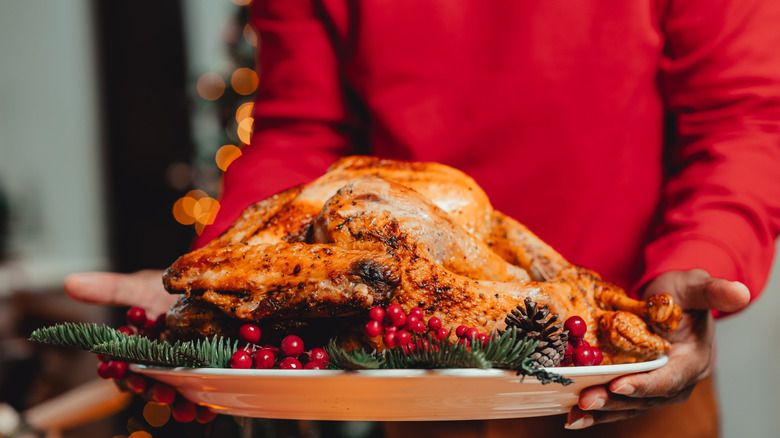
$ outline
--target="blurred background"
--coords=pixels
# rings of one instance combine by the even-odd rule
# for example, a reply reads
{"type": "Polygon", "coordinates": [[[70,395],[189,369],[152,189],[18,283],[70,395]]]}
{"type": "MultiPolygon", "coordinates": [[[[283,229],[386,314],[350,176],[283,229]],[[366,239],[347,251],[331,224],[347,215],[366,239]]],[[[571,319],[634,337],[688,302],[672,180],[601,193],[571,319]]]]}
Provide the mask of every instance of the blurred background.
{"type": "MultiPolygon", "coordinates": [[[[257,38],[246,22],[246,0],[204,0],[111,2],[83,0],[41,0],[34,2],[0,2],[0,366],[0,402],[20,412],[95,379],[96,362],[92,354],[28,344],[25,340],[32,329],[65,321],[114,322],[121,316],[113,310],[70,302],[60,288],[68,273],[106,269],[124,272],[145,268],[164,268],[188,248],[192,239],[217,213],[220,173],[238,156],[251,128],[251,97],[258,85],[253,59],[257,38]]],[[[774,335],[780,330],[780,321],[773,312],[780,307],[778,266],[762,298],[746,312],[718,323],[717,377],[723,413],[724,436],[773,436],[780,427],[780,377],[774,370],[780,354],[774,335]]],[[[63,436],[126,436],[139,429],[136,408],[131,406],[105,419],[58,432],[63,436]]]]}

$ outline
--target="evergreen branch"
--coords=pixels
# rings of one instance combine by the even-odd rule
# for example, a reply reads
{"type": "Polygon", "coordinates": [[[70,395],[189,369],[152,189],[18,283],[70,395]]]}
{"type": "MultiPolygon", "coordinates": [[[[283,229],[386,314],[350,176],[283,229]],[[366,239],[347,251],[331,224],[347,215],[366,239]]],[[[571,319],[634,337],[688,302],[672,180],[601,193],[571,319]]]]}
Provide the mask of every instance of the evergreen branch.
{"type": "Polygon", "coordinates": [[[385,355],[387,364],[386,368],[480,368],[485,369],[491,367],[491,363],[479,349],[469,349],[465,345],[457,343],[451,343],[446,339],[442,341],[428,335],[422,336],[414,334],[410,345],[414,348],[405,348],[397,347],[386,350],[385,355]]]}
{"type": "Polygon", "coordinates": [[[328,369],[354,370],[359,369],[371,369],[386,368],[384,354],[375,351],[369,352],[360,348],[347,352],[336,344],[336,338],[332,338],[325,347],[327,353],[329,358],[328,369]]]}
{"type": "Polygon", "coordinates": [[[142,337],[133,336],[126,339],[114,340],[101,344],[95,345],[92,349],[93,352],[105,355],[112,359],[149,365],[175,367],[179,366],[186,367],[198,367],[204,364],[182,354],[180,343],[171,344],[167,342],[160,342],[142,337]]]}
{"type": "Polygon", "coordinates": [[[178,351],[181,355],[205,367],[218,368],[228,368],[232,354],[238,349],[238,341],[222,337],[217,335],[210,340],[206,338],[195,341],[186,342],[182,344],[178,351]]]}
{"type": "Polygon", "coordinates": [[[574,382],[573,380],[555,373],[547,371],[539,366],[537,362],[530,358],[528,358],[520,364],[520,367],[517,371],[517,375],[532,376],[537,378],[542,384],[555,383],[559,383],[565,386],[574,382]]]}
{"type": "Polygon", "coordinates": [[[104,325],[99,326],[94,323],[64,323],[53,326],[35,330],[30,336],[29,340],[34,342],[71,347],[91,351],[94,346],[108,342],[128,338],[129,336],[104,325]]]}

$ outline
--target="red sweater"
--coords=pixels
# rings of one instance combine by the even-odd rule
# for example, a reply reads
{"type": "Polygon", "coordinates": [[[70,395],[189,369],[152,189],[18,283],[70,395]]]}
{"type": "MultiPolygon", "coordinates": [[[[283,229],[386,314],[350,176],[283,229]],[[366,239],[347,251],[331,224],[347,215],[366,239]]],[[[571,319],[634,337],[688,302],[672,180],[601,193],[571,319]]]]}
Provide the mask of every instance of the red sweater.
{"type": "Polygon", "coordinates": [[[571,261],[593,269],[626,288],[669,270],[704,268],[714,276],[743,281],[756,296],[766,283],[780,223],[780,4],[777,0],[601,1],[391,0],[279,0],[255,2],[251,20],[260,36],[259,66],[261,81],[254,108],[255,126],[251,144],[226,172],[219,216],[198,240],[200,245],[219,234],[249,205],[270,194],[317,177],[340,155],[371,154],[392,158],[440,162],[466,171],[485,189],[496,208],[521,221],[571,261]],[[665,113],[676,123],[664,136],[665,113]]]}

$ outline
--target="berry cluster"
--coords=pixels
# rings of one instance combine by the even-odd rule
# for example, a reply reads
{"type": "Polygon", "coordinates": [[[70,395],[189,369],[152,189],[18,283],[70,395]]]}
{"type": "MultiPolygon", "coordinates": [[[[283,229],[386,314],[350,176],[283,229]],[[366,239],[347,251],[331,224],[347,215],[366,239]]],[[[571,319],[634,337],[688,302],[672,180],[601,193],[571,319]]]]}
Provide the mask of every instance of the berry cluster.
{"type": "Polygon", "coordinates": [[[590,366],[602,364],[603,356],[601,350],[596,347],[591,346],[588,341],[584,339],[587,329],[587,324],[580,316],[572,316],[567,319],[564,324],[564,329],[568,331],[569,342],[561,364],[562,366],[572,364],[575,366],[590,366]]]}
{"type": "Polygon", "coordinates": [[[279,347],[267,345],[261,347],[257,345],[261,338],[261,329],[253,324],[245,324],[239,328],[239,338],[245,344],[244,348],[238,350],[231,356],[230,367],[237,369],[270,369],[274,368],[283,369],[326,369],[329,358],[324,349],[317,347],[305,352],[303,339],[295,335],[289,335],[283,338],[279,347]]]}
{"type": "Polygon", "coordinates": [[[384,308],[380,307],[372,307],[369,312],[369,320],[365,326],[365,333],[372,338],[381,336],[384,343],[387,348],[408,346],[412,340],[412,333],[423,334],[427,332],[436,339],[445,341],[449,336],[449,331],[442,327],[442,321],[436,317],[432,317],[425,321],[423,310],[418,307],[413,307],[407,314],[399,304],[393,303],[384,308]]]}
{"type": "MultiPolygon", "coordinates": [[[[171,415],[176,421],[184,423],[194,421],[201,423],[207,423],[213,420],[217,414],[208,407],[195,404],[178,395],[176,391],[172,386],[163,383],[150,380],[139,374],[128,372],[128,362],[110,360],[102,355],[98,355],[99,362],[97,372],[102,379],[115,379],[119,386],[130,392],[141,395],[153,402],[170,405],[171,415]]],[[[166,328],[164,314],[156,319],[148,319],[144,308],[138,307],[131,307],[126,314],[127,325],[121,327],[117,330],[127,335],[133,335],[142,336],[154,339],[158,338],[162,332],[166,328]]]]}
{"type": "MultiPolygon", "coordinates": [[[[165,328],[165,314],[161,315],[156,319],[151,319],[147,318],[145,309],[135,306],[128,309],[126,316],[127,325],[121,327],[117,330],[121,333],[131,336],[136,335],[156,339],[165,328]]],[[[110,360],[104,356],[98,355],[99,361],[97,370],[97,374],[104,379],[122,379],[127,372],[128,365],[126,362],[110,360]]]]}

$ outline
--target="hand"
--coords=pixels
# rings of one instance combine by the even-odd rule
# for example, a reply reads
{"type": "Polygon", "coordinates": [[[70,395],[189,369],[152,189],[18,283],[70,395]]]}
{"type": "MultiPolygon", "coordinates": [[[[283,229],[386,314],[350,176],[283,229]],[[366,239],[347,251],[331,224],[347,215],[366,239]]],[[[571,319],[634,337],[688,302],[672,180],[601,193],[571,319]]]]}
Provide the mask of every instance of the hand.
{"type": "Polygon", "coordinates": [[[107,305],[138,306],[144,307],[151,319],[166,312],[176,300],[178,296],[167,293],[162,284],[162,271],[156,270],[143,270],[129,274],[110,273],[106,272],[73,274],[67,277],[64,284],[65,293],[75,300],[90,303],[107,305]]]}
{"type": "Polygon", "coordinates": [[[569,412],[566,428],[577,429],[588,427],[594,424],[612,422],[637,416],[649,409],[686,401],[696,384],[712,374],[712,359],[714,328],[714,321],[710,309],[734,313],[748,306],[750,295],[745,284],[711,277],[706,271],[696,269],[688,271],[676,271],[663,274],[648,284],[643,295],[648,296],[663,292],[670,294],[685,312],[677,330],[664,336],[672,343],[672,349],[668,354],[669,362],[663,367],[654,371],[616,378],[607,385],[588,388],[581,392],[577,406],[569,412]]]}

